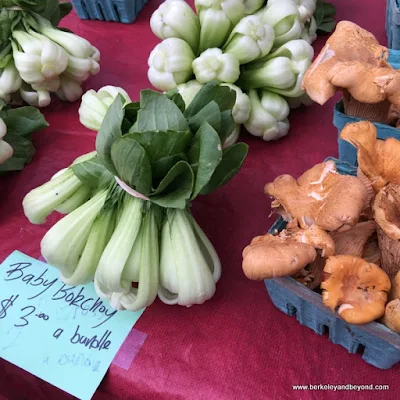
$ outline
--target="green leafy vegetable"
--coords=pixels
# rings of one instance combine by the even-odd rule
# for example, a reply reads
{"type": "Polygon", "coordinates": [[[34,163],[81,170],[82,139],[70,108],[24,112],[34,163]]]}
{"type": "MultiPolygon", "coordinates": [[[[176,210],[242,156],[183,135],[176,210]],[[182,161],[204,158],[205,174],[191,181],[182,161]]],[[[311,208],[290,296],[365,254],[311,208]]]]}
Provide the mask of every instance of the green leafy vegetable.
{"type": "MultiPolygon", "coordinates": [[[[32,223],[41,224],[53,210],[68,214],[51,228],[44,237],[41,244],[46,260],[59,269],[63,282],[76,285],[93,281],[97,294],[115,309],[136,311],[151,304],[157,295],[166,303],[184,305],[201,304],[213,296],[221,273],[221,265],[216,251],[189,211],[191,202],[199,195],[214,190],[230,180],[239,170],[247,153],[247,145],[239,143],[224,151],[222,141],[236,126],[231,113],[236,91],[206,83],[192,100],[198,105],[186,113],[179,94],[172,92],[164,94],[143,90],[140,103],[123,104],[119,96],[110,104],[105,116],[98,119],[101,125],[96,142],[97,151],[80,157],[68,168],[59,172],[48,182],[30,192],[24,199],[24,212],[32,223]]],[[[93,121],[89,111],[85,116],[87,121],[93,121]]]]}
{"type": "Polygon", "coordinates": [[[100,161],[98,156],[94,156],[93,159],[72,165],[72,169],[74,173],[84,185],[96,189],[97,187],[108,186],[113,179],[113,175],[106,169],[100,161]]]}
{"type": "Polygon", "coordinates": [[[192,132],[197,132],[203,122],[209,123],[215,130],[219,131],[221,127],[221,111],[217,103],[213,101],[211,101],[193,116],[189,120],[189,125],[192,132]]]}
{"type": "Polygon", "coordinates": [[[204,85],[200,91],[199,91],[185,111],[185,115],[188,119],[196,114],[208,104],[211,102],[217,103],[219,107],[221,112],[232,109],[235,103],[236,97],[236,92],[228,87],[226,86],[219,86],[219,84],[215,82],[211,82],[208,84],[204,85]]]}
{"type": "Polygon", "coordinates": [[[163,158],[185,152],[186,149],[193,137],[192,133],[189,131],[184,132],[178,131],[171,131],[163,132],[161,131],[157,132],[151,131],[149,132],[136,132],[126,135],[126,137],[130,137],[136,140],[146,151],[151,163],[153,163],[163,158]]]}
{"type": "Polygon", "coordinates": [[[151,90],[143,90],[141,93],[140,108],[137,119],[137,132],[152,131],[186,131],[189,129],[188,124],[182,112],[176,104],[165,95],[151,90]]]}
{"type": "Polygon", "coordinates": [[[185,208],[193,190],[193,183],[194,179],[193,172],[189,164],[185,161],[178,161],[169,171],[165,177],[161,182],[151,198],[151,201],[159,206],[184,209],[185,208]]]}
{"type": "Polygon", "coordinates": [[[195,183],[192,195],[193,200],[199,193],[202,189],[209,181],[215,170],[221,161],[222,157],[222,147],[220,139],[217,133],[210,124],[204,122],[196,134],[189,148],[187,153],[189,161],[195,175],[195,183]]]}
{"type": "Polygon", "coordinates": [[[118,138],[122,137],[121,123],[122,124],[124,117],[122,97],[118,96],[108,110],[96,138],[96,149],[99,155],[100,160],[108,170],[109,169],[115,176],[116,170],[111,158],[111,149],[112,145],[118,138]]]}
{"type": "Polygon", "coordinates": [[[111,149],[111,157],[118,176],[126,183],[141,193],[146,196],[150,194],[152,182],[152,176],[150,160],[145,150],[137,141],[130,137],[122,137],[113,143],[111,149]]]}
{"type": "Polygon", "coordinates": [[[0,112],[0,116],[6,124],[8,133],[10,133],[22,136],[28,136],[33,132],[44,128],[48,126],[48,124],[39,110],[33,107],[26,106],[14,109],[10,109],[6,111],[0,112]]]}
{"type": "Polygon", "coordinates": [[[35,153],[35,148],[31,140],[33,133],[48,126],[48,124],[41,113],[36,108],[30,107],[23,107],[16,109],[10,109],[1,102],[0,107],[0,145],[4,141],[3,145],[7,146],[12,152],[8,154],[5,158],[0,161],[0,172],[4,172],[22,170],[26,164],[31,161],[35,153]]]}
{"type": "Polygon", "coordinates": [[[330,3],[323,0],[318,0],[316,10],[314,14],[314,17],[316,21],[318,31],[326,33],[329,33],[333,31],[336,25],[335,17],[336,13],[336,8],[330,3]]]}
{"type": "Polygon", "coordinates": [[[200,193],[203,195],[210,193],[215,190],[227,183],[240,169],[243,163],[248,151],[248,146],[243,143],[237,143],[225,151],[220,164],[219,164],[209,182],[203,189],[200,193]]]}

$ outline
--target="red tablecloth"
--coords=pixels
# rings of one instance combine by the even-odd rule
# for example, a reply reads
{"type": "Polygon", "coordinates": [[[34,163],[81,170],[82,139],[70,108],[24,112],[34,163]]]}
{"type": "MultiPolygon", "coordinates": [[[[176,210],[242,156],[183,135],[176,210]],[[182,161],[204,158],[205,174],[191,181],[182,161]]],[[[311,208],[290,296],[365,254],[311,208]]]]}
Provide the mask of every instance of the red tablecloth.
{"type": "MultiPolygon", "coordinates": [[[[386,371],[379,370],[365,363],[359,355],[351,355],[343,348],[299,325],[296,320],[283,314],[272,305],[263,283],[248,281],[241,271],[241,251],[253,236],[264,233],[271,224],[269,202],[263,193],[263,185],[281,173],[299,174],[328,156],[337,156],[337,133],[332,123],[333,100],[323,107],[316,105],[290,114],[291,131],[287,137],[275,143],[269,143],[246,135],[242,138],[250,145],[249,155],[239,175],[215,194],[198,198],[193,207],[195,216],[215,246],[222,260],[223,272],[215,297],[204,305],[188,308],[167,306],[158,301],[145,311],[135,328],[148,334],[148,338],[128,372],[112,364],[93,399],[177,400],[182,399],[232,400],[333,399],[395,399],[400,393],[399,377],[400,365],[386,371]],[[304,384],[389,384],[391,391],[373,392],[294,392],[291,385],[304,384]]],[[[43,226],[31,226],[23,215],[21,200],[29,190],[45,182],[58,170],[68,165],[79,155],[94,149],[95,135],[80,125],[77,112],[79,104],[54,103],[44,111],[51,126],[44,132],[36,135],[37,156],[23,172],[0,178],[0,261],[16,249],[35,257],[40,255],[39,244],[44,232],[56,221],[54,216],[43,226]]],[[[101,74],[88,81],[87,88],[97,89],[106,84],[122,86],[137,100],[140,90],[150,86],[146,76],[148,53],[159,40],[151,34],[148,18],[161,1],[151,0],[133,25],[127,25],[79,20],[73,12],[62,24],[89,40],[101,50],[101,74]]],[[[11,364],[0,359],[0,394],[11,400],[66,399],[70,396],[11,364]]],[[[338,20],[350,19],[373,32],[381,43],[385,43],[385,0],[343,0],[334,2],[338,10],[338,20]]],[[[325,38],[320,38],[316,45],[318,51],[325,38]]]]}

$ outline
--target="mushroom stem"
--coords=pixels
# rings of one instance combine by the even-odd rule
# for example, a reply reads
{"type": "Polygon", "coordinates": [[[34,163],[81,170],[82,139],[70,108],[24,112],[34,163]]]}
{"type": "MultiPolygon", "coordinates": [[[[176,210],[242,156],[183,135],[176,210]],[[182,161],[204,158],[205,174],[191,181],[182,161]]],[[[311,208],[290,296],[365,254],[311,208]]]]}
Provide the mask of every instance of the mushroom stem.
{"type": "Polygon", "coordinates": [[[325,266],[326,260],[325,258],[318,254],[315,260],[311,263],[303,270],[301,274],[297,274],[293,277],[299,282],[313,290],[317,289],[320,285],[323,279],[323,270],[325,266]]]}
{"type": "Polygon", "coordinates": [[[344,107],[344,111],[346,115],[375,122],[386,124],[389,122],[389,112],[391,105],[389,101],[387,100],[372,104],[360,102],[350,95],[346,96],[346,94],[343,98],[344,107]]]}
{"type": "Polygon", "coordinates": [[[381,251],[381,267],[387,274],[392,280],[400,270],[400,240],[389,237],[378,224],[377,229],[379,247],[381,251]]]}

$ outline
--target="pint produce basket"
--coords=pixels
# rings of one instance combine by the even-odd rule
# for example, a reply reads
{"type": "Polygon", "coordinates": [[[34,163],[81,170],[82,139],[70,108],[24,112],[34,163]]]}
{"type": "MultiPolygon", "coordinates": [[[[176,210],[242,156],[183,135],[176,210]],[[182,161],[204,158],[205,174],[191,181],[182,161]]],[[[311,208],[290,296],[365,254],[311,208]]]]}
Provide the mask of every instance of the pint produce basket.
{"type": "Polygon", "coordinates": [[[138,14],[147,2],[147,0],[72,0],[73,6],[80,18],[86,20],[88,19],[97,20],[119,22],[129,24],[135,21],[138,14]]]}
{"type": "MultiPolygon", "coordinates": [[[[349,116],[344,113],[343,101],[341,100],[334,106],[334,112],[333,123],[338,130],[338,140],[339,160],[347,163],[351,165],[357,166],[357,151],[355,147],[349,143],[341,139],[340,136],[341,131],[347,123],[359,122],[362,119],[349,116]]],[[[378,139],[384,140],[390,137],[400,140],[400,130],[391,126],[379,123],[374,123],[377,129],[378,139]]],[[[388,62],[396,69],[400,69],[400,50],[394,50],[390,49],[389,51],[388,62]]],[[[400,25],[400,11],[398,7],[398,20],[400,25]]],[[[400,0],[387,0],[388,4],[392,2],[400,1],[400,0]]],[[[399,45],[400,43],[400,28],[399,30],[399,45]]],[[[387,17],[387,24],[388,22],[388,15],[387,17]]]]}
{"type": "MultiPolygon", "coordinates": [[[[333,312],[323,305],[321,295],[313,291],[290,277],[284,277],[264,280],[266,287],[273,304],[280,310],[290,316],[295,316],[299,323],[312,329],[315,333],[322,335],[328,331],[330,340],[334,343],[343,346],[351,354],[361,353],[364,360],[368,363],[380,369],[389,369],[400,361],[400,335],[392,331],[382,324],[377,322],[373,322],[365,325],[355,325],[349,324],[340,318],[337,313],[333,312]]],[[[339,173],[347,175],[356,175],[358,169],[354,167],[335,159],[329,158],[336,162],[339,173]]],[[[283,230],[286,223],[280,217],[270,229],[269,233],[283,230]]]]}
{"type": "Polygon", "coordinates": [[[399,6],[400,4],[399,0],[386,0],[386,33],[388,41],[388,48],[399,50],[400,48],[400,10],[399,6]]]}
{"type": "MultiPolygon", "coordinates": [[[[343,102],[342,100],[335,104],[334,112],[333,123],[338,130],[338,140],[339,160],[347,163],[354,166],[358,166],[357,159],[357,149],[353,145],[346,141],[340,138],[340,134],[345,125],[349,123],[359,122],[361,119],[344,114],[343,102]]],[[[383,124],[379,123],[374,123],[377,129],[377,135],[378,139],[383,140],[392,137],[400,141],[400,129],[383,124]]]]}

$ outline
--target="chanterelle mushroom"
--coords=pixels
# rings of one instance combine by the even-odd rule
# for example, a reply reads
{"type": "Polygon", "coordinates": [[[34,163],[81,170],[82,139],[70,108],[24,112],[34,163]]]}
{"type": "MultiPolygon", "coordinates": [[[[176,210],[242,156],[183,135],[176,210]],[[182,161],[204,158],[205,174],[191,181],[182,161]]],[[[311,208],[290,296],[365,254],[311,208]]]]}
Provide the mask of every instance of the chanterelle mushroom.
{"type": "Polygon", "coordinates": [[[400,186],[391,183],[380,190],[375,199],[373,207],[375,220],[378,226],[378,235],[379,245],[381,252],[381,266],[389,276],[391,278],[395,278],[394,277],[400,269],[400,186]]]}
{"type": "Polygon", "coordinates": [[[396,299],[391,301],[386,305],[385,314],[382,320],[383,323],[390,329],[395,332],[400,333],[400,299],[396,299]]]}
{"type": "Polygon", "coordinates": [[[400,299],[400,270],[392,280],[392,287],[390,293],[390,299],[392,300],[396,299],[400,299]]]}
{"type": "MultiPolygon", "coordinates": [[[[366,245],[370,237],[375,233],[376,227],[375,222],[371,220],[371,221],[360,222],[355,227],[343,232],[337,231],[330,234],[335,244],[335,255],[350,255],[360,257],[364,253],[366,245]]],[[[303,284],[313,290],[320,286],[323,278],[323,270],[325,266],[326,259],[319,256],[308,266],[304,270],[299,272],[295,277],[297,281],[303,284]]]]}
{"type": "Polygon", "coordinates": [[[297,219],[301,227],[305,228],[314,224],[327,231],[345,230],[355,225],[358,221],[362,209],[367,197],[367,190],[364,184],[356,177],[338,174],[335,163],[330,161],[316,165],[306,172],[297,180],[289,175],[281,175],[265,186],[265,193],[273,197],[272,207],[281,213],[284,217],[297,219]]]}
{"type": "Polygon", "coordinates": [[[364,249],[369,238],[372,236],[376,229],[376,225],[374,221],[367,221],[365,222],[361,222],[351,229],[347,231],[343,232],[332,232],[331,235],[335,243],[335,255],[350,255],[358,257],[362,256],[364,249]]]}
{"type": "Polygon", "coordinates": [[[386,305],[385,314],[382,321],[388,328],[400,334],[400,270],[392,280],[392,285],[391,290],[389,296],[390,302],[386,305]]]}
{"type": "Polygon", "coordinates": [[[243,260],[242,267],[247,278],[254,280],[259,280],[268,279],[280,276],[288,276],[292,275],[303,268],[315,259],[317,255],[316,249],[322,250],[322,255],[326,257],[334,254],[334,245],[333,241],[327,233],[315,225],[307,229],[296,229],[292,231],[285,230],[276,235],[267,234],[263,236],[255,237],[247,247],[243,250],[243,260]]]}
{"type": "Polygon", "coordinates": [[[397,97],[398,85],[400,85],[400,73],[393,69],[387,62],[388,52],[386,47],[380,45],[373,35],[352,22],[346,21],[341,21],[305,75],[302,84],[303,88],[313,100],[322,105],[340,89],[344,92],[344,105],[346,114],[381,122],[387,122],[390,103],[397,104],[400,99],[397,97]]]}
{"type": "Polygon", "coordinates": [[[324,270],[328,277],[325,281],[321,283],[321,288],[324,289],[322,296],[323,302],[326,306],[334,310],[339,306],[338,313],[346,322],[354,324],[364,324],[375,320],[383,316],[385,311],[385,307],[387,300],[387,293],[390,289],[391,285],[390,280],[386,273],[375,264],[371,264],[360,258],[346,255],[341,255],[328,258],[324,270]]]}
{"type": "Polygon", "coordinates": [[[368,240],[363,250],[363,252],[361,258],[362,258],[368,262],[380,266],[381,262],[381,253],[379,247],[378,238],[376,232],[368,239],[368,240]]]}
{"type": "Polygon", "coordinates": [[[400,141],[393,138],[389,138],[385,140],[378,140],[376,128],[373,124],[367,121],[363,121],[355,123],[347,124],[341,132],[341,138],[349,142],[357,148],[357,158],[359,167],[364,175],[370,180],[376,193],[389,182],[400,185],[400,174],[399,170],[400,160],[400,141]]]}

